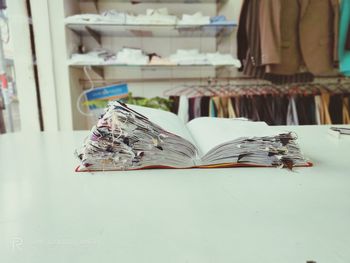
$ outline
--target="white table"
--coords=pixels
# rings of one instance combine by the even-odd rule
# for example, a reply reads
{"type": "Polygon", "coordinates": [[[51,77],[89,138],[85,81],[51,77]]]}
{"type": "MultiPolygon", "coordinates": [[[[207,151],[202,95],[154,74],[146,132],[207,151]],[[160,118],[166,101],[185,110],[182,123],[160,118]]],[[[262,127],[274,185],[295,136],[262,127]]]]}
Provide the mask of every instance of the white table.
{"type": "Polygon", "coordinates": [[[316,164],[313,168],[298,168],[295,172],[274,168],[244,168],[209,170],[151,170],[131,172],[85,173],[75,173],[74,169],[78,163],[72,153],[79,146],[88,132],[28,134],[13,134],[0,136],[0,262],[6,263],[107,262],[193,263],[264,262],[302,263],[313,259],[320,263],[350,263],[350,136],[339,140],[327,134],[328,127],[296,127],[291,129],[297,131],[303,152],[316,164]]]}

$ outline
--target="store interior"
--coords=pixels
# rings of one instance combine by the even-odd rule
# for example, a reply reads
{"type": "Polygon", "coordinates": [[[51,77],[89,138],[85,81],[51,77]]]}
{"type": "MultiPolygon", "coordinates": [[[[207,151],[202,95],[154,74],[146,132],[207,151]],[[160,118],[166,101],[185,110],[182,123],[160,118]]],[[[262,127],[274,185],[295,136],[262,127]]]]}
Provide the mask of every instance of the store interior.
{"type": "Polygon", "coordinates": [[[350,0],[0,0],[0,262],[19,263],[105,262],[200,263],[223,262],[350,263],[350,251],[350,0]]]}
{"type": "Polygon", "coordinates": [[[2,118],[3,132],[21,131],[21,112],[24,130],[28,126],[37,130],[89,130],[94,125],[109,102],[116,99],[128,103],[153,107],[173,112],[178,115],[185,123],[195,118],[207,116],[229,118],[241,117],[256,121],[264,121],[271,125],[304,125],[349,124],[349,84],[347,79],[346,19],[339,16],[340,6],[328,3],[316,5],[325,15],[325,19],[319,22],[314,30],[318,18],[300,3],[257,3],[253,1],[189,1],[145,1],[139,2],[94,0],[68,1],[46,4],[46,16],[40,16],[35,3],[15,4],[3,10],[2,29],[7,87],[2,88],[3,105],[2,118]],[[20,45],[17,40],[24,37],[20,34],[18,21],[11,21],[11,9],[15,17],[19,10],[33,19],[28,25],[26,52],[14,52],[20,45]],[[26,62],[30,68],[16,83],[16,63],[19,71],[23,71],[23,55],[27,55],[26,62]],[[17,92],[18,82],[22,84],[31,77],[30,98],[26,91],[17,92]],[[25,124],[30,107],[34,112],[35,124],[25,124]],[[194,104],[202,106],[202,112],[194,109],[194,104]],[[301,15],[307,20],[299,25],[301,15]],[[45,33],[51,33],[47,41],[45,33]],[[42,27],[45,18],[48,24],[42,27]],[[24,98],[21,106],[21,93],[24,98]],[[275,111],[280,113],[277,117],[275,111]]]}

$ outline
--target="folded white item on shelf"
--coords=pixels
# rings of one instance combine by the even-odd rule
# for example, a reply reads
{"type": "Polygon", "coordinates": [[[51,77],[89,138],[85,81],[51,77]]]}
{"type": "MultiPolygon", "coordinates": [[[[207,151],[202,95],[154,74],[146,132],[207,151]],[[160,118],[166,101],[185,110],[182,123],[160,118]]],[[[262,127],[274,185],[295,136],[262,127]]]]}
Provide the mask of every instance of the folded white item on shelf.
{"type": "Polygon", "coordinates": [[[126,22],[126,14],[121,12],[119,12],[115,10],[108,10],[101,13],[102,19],[102,21],[108,23],[108,22],[118,24],[125,24],[126,22]]]}
{"type": "Polygon", "coordinates": [[[82,54],[73,54],[69,60],[69,64],[74,65],[108,65],[112,64],[133,65],[205,65],[231,65],[237,67],[241,66],[239,60],[233,58],[231,54],[222,54],[218,52],[214,53],[200,53],[198,49],[178,49],[175,54],[170,55],[168,58],[164,58],[157,55],[153,55],[150,62],[150,57],[140,49],[136,48],[124,48],[116,54],[115,53],[105,49],[98,49],[82,54]]]}
{"type": "Polygon", "coordinates": [[[190,50],[178,49],[175,54],[170,55],[169,59],[170,61],[180,65],[204,65],[209,64],[207,58],[206,54],[201,53],[196,49],[188,49],[190,50]]]}
{"type": "Polygon", "coordinates": [[[118,12],[114,10],[109,10],[105,11],[100,14],[79,14],[71,16],[65,18],[65,22],[68,23],[106,23],[121,24],[125,24],[126,20],[126,16],[125,13],[118,12]]]}
{"type": "Polygon", "coordinates": [[[200,12],[197,12],[192,15],[187,14],[183,14],[182,16],[182,19],[178,21],[178,25],[206,25],[210,24],[210,17],[208,16],[202,16],[204,15],[200,12]]]}
{"type": "Polygon", "coordinates": [[[72,65],[99,65],[114,64],[116,58],[114,53],[107,50],[101,49],[102,50],[97,50],[91,51],[87,53],[81,54],[72,54],[71,59],[70,57],[69,64],[72,65]]]}
{"type": "Polygon", "coordinates": [[[167,65],[172,66],[170,65],[175,65],[177,64],[173,62],[168,58],[163,58],[159,56],[152,56],[151,60],[149,64],[152,65],[167,65]]]}
{"type": "Polygon", "coordinates": [[[97,14],[78,14],[76,15],[70,16],[65,18],[65,22],[68,23],[93,23],[101,21],[101,15],[97,14]]]}
{"type": "Polygon", "coordinates": [[[126,14],[126,25],[130,25],[137,24],[136,19],[138,17],[132,14],[126,14]]]}
{"type": "Polygon", "coordinates": [[[129,24],[136,24],[141,25],[145,24],[166,25],[175,25],[177,21],[177,17],[173,15],[169,15],[168,13],[168,9],[166,8],[160,8],[158,9],[148,9],[146,10],[146,14],[140,14],[136,16],[131,15],[127,15],[126,19],[126,23],[129,24]]]}
{"type": "Polygon", "coordinates": [[[102,59],[104,58],[98,57],[97,53],[89,54],[72,54],[71,59],[70,57],[69,64],[72,65],[80,65],[95,64],[103,64],[104,60],[102,59]]]}
{"type": "Polygon", "coordinates": [[[241,65],[240,61],[238,59],[234,59],[232,55],[230,54],[222,54],[218,52],[214,53],[207,53],[207,58],[210,64],[215,65],[232,65],[239,68],[241,65]]]}
{"type": "Polygon", "coordinates": [[[116,58],[116,62],[117,64],[136,65],[147,65],[149,61],[149,57],[143,53],[144,52],[140,49],[132,48],[123,48],[122,50],[118,52],[116,58]]]}
{"type": "Polygon", "coordinates": [[[197,12],[191,15],[189,14],[183,14],[181,21],[174,15],[170,15],[167,8],[160,8],[158,9],[147,9],[145,14],[132,15],[121,12],[114,10],[107,10],[99,14],[79,14],[70,16],[65,18],[65,23],[106,23],[119,24],[142,25],[146,24],[157,25],[184,25],[182,26],[190,25],[206,25],[210,24],[210,16],[204,16],[201,12],[197,12]]]}

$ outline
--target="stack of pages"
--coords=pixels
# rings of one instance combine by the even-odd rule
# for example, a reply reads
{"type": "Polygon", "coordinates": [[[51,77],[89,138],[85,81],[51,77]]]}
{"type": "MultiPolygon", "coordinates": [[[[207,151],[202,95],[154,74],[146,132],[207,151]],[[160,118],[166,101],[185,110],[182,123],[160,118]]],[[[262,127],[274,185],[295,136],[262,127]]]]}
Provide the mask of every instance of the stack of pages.
{"type": "Polygon", "coordinates": [[[262,122],[253,122],[242,120],[207,118],[198,118],[184,125],[177,115],[164,111],[136,106],[126,105],[120,102],[111,102],[96,126],[92,129],[91,134],[86,140],[81,150],[76,153],[81,163],[76,171],[135,170],[149,168],[193,168],[198,167],[209,168],[247,166],[280,167],[310,166],[311,165],[303,156],[296,142],[296,135],[289,132],[277,132],[271,127],[262,122]]]}

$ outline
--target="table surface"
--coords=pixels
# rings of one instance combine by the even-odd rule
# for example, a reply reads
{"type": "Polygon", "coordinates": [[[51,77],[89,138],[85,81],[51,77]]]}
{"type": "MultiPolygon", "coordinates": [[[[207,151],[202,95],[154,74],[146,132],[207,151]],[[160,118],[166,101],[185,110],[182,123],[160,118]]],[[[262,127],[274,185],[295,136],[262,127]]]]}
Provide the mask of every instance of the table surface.
{"type": "Polygon", "coordinates": [[[297,132],[302,150],[314,163],[313,168],[297,168],[294,172],[276,168],[245,168],[202,170],[155,170],[96,173],[74,173],[78,162],[73,155],[75,149],[80,146],[88,132],[20,134],[11,134],[0,136],[0,262],[28,262],[42,263],[71,262],[128,262],[177,263],[274,262],[293,263],[314,260],[318,263],[350,262],[350,136],[339,139],[327,134],[328,127],[316,127],[306,126],[284,128],[297,132]]]}

